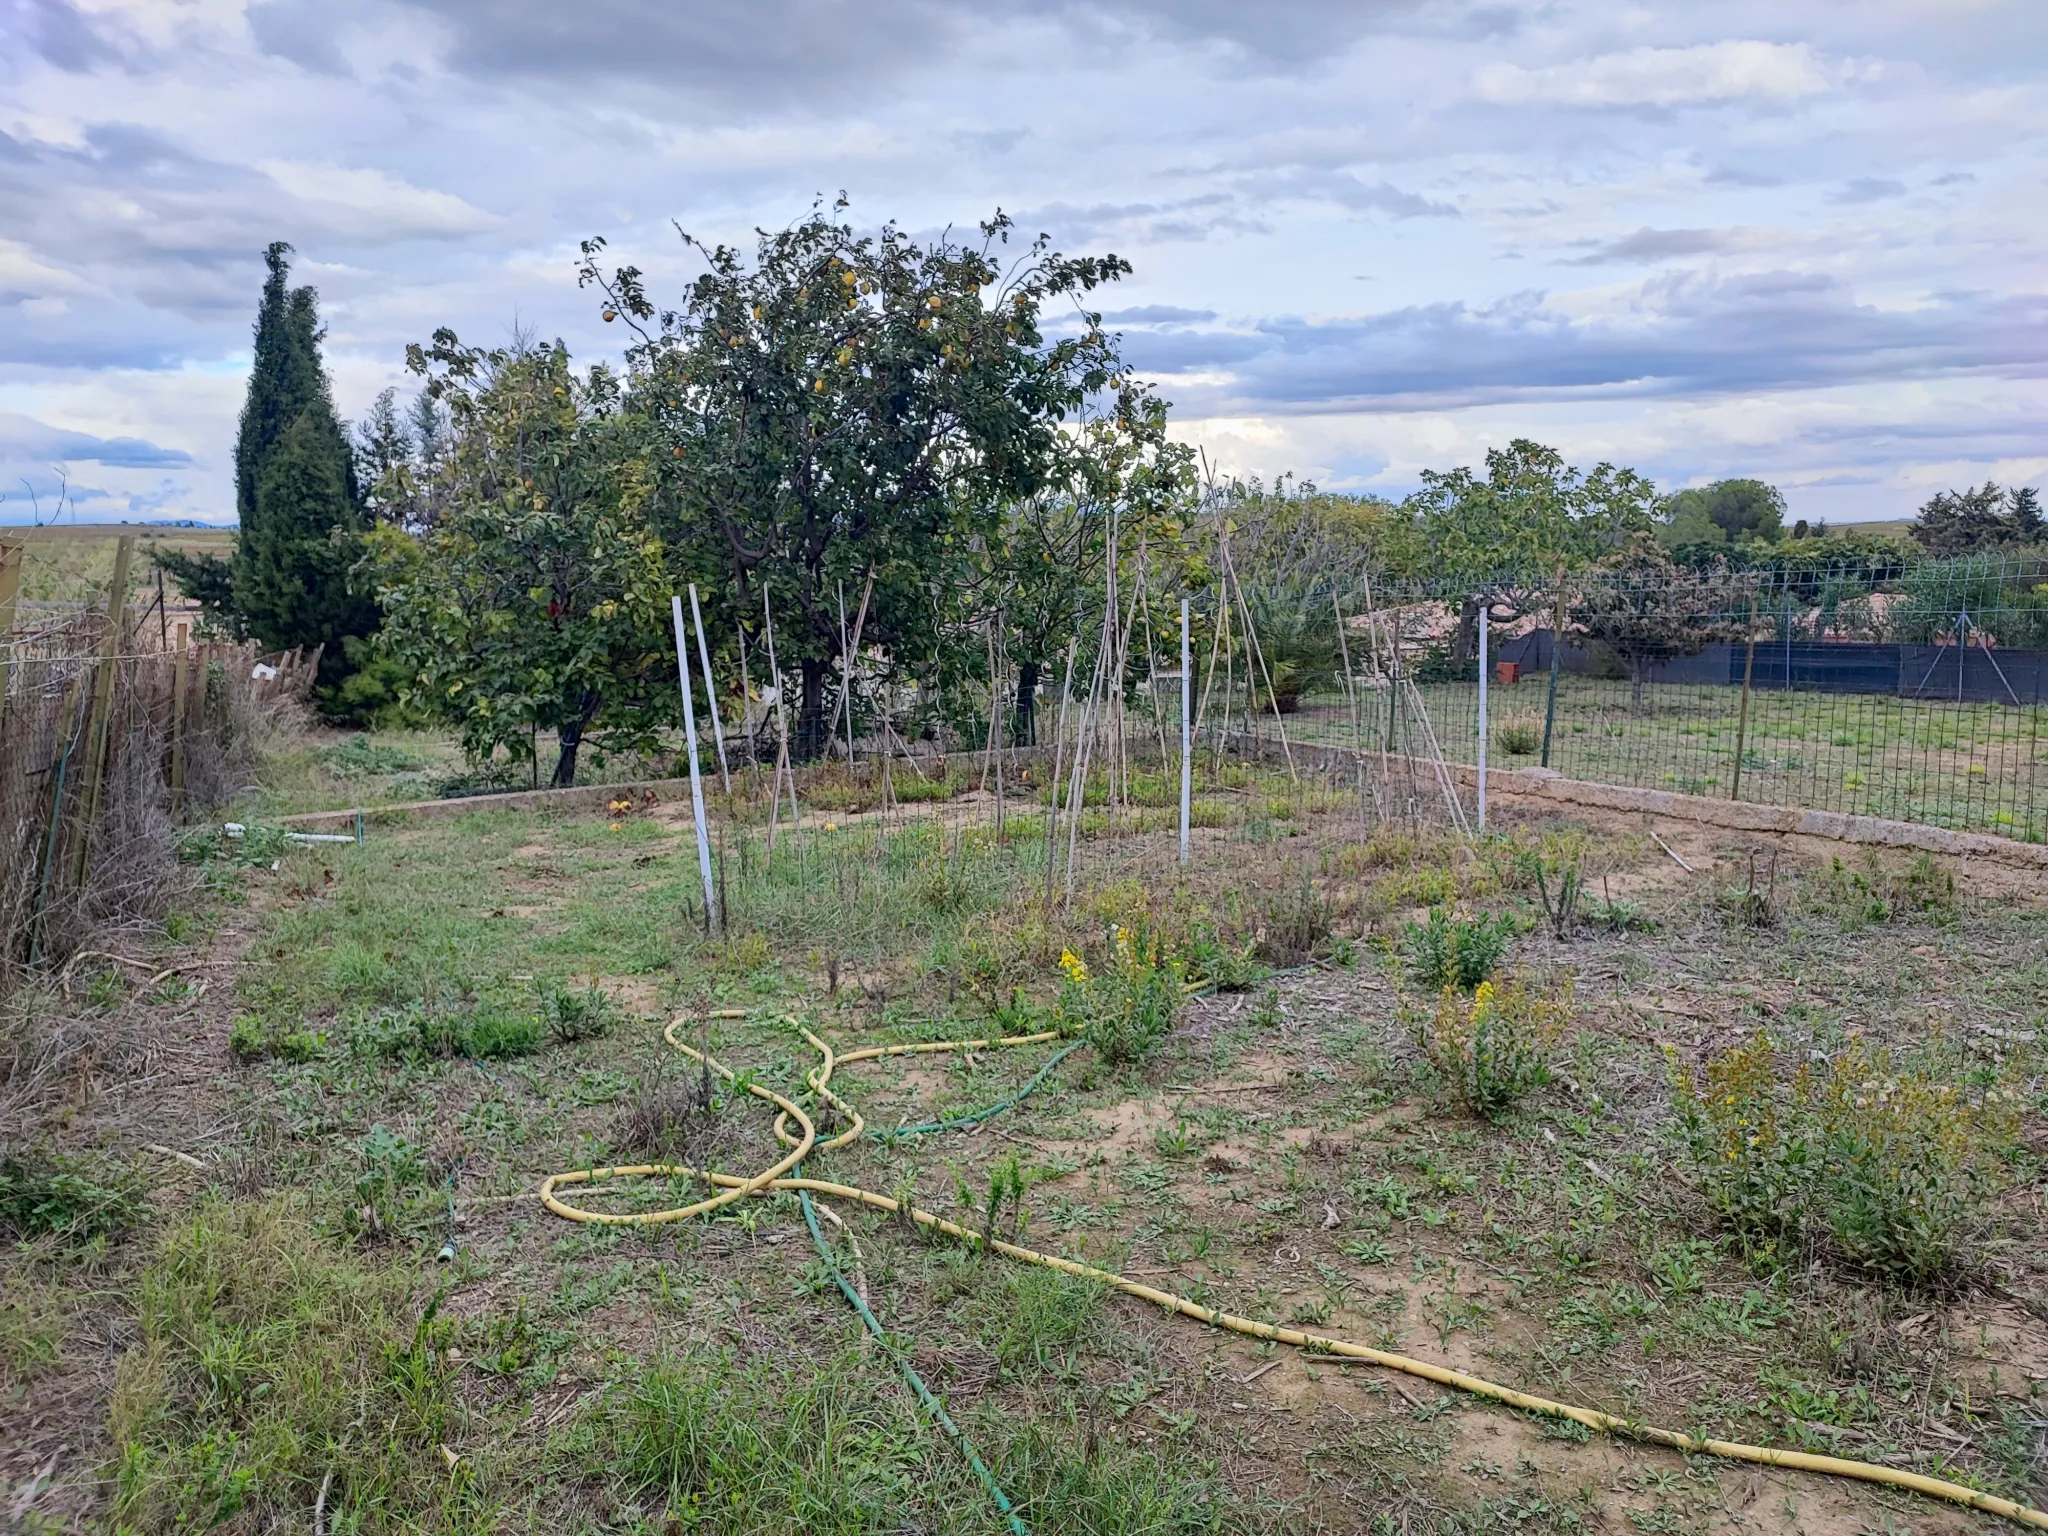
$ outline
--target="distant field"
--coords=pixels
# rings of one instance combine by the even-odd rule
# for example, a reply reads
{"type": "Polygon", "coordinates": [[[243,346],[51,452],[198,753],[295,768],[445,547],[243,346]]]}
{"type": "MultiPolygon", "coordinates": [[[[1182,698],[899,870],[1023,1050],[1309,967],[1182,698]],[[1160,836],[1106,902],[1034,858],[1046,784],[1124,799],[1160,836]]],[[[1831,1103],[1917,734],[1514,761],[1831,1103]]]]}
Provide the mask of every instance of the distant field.
{"type": "MultiPolygon", "coordinates": [[[[120,536],[135,536],[139,555],[153,549],[226,555],[233,546],[235,529],[168,528],[129,524],[85,524],[74,526],[0,527],[0,540],[24,543],[27,551],[20,596],[28,602],[76,602],[103,599],[112,575],[116,545],[120,536]]],[[[154,584],[154,568],[145,557],[135,560],[131,573],[131,590],[154,584]]],[[[170,598],[175,602],[184,596],[167,577],[170,598]]]]}

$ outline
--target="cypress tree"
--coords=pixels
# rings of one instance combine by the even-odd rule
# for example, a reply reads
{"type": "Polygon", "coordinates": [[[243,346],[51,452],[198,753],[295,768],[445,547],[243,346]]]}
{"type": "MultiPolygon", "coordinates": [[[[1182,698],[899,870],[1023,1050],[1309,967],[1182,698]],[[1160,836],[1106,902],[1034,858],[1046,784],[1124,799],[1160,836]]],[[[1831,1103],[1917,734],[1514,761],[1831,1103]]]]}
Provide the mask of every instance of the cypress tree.
{"type": "Polygon", "coordinates": [[[231,562],[164,557],[162,562],[194,596],[211,600],[229,626],[277,649],[324,644],[320,681],[331,689],[349,670],[344,639],[369,635],[378,625],[374,600],[351,589],[364,517],[347,434],[335,413],[321,362],[316,290],[289,287],[289,244],[275,241],[266,251],[267,274],[255,328],[253,367],[235,449],[237,515],[240,528],[231,562]]]}

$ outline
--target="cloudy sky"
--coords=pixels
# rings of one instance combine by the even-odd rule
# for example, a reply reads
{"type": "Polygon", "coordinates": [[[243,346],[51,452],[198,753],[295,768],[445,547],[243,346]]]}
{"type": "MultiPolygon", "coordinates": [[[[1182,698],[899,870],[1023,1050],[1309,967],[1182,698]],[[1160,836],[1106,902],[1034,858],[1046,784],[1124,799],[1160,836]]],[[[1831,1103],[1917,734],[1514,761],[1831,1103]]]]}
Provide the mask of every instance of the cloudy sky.
{"type": "Polygon", "coordinates": [[[572,279],[576,240],[595,233],[673,293],[693,270],[670,225],[734,241],[845,189],[856,220],[934,231],[1003,209],[1069,251],[1117,251],[1137,272],[1106,302],[1130,354],[1175,404],[1179,430],[1225,469],[1394,494],[1517,435],[1553,442],[1577,462],[1625,461],[1672,487],[1752,473],[1784,486],[1796,514],[1842,521],[1907,515],[1933,488],[2048,477],[2048,12],[2040,0],[1578,0],[1006,0],[0,0],[0,521],[22,521],[67,483],[81,519],[232,516],[230,451],[265,243],[286,238],[323,298],[338,405],[352,415],[402,376],[402,347],[443,324],[485,342],[523,324],[593,357],[615,342],[572,279]]]}

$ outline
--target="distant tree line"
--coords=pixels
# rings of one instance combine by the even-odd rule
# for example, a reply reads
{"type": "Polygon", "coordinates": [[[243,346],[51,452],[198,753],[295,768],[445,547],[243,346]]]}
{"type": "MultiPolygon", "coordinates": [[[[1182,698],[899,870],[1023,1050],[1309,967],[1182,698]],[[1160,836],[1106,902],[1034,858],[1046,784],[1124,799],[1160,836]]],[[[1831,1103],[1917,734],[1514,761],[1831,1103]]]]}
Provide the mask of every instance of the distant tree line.
{"type": "Polygon", "coordinates": [[[1224,571],[1236,573],[1282,708],[1341,664],[1336,598],[1367,583],[1444,594],[1458,620],[1435,666],[1469,676],[1482,611],[1498,623],[1554,614],[1616,648],[1640,682],[1650,662],[1718,639],[1763,590],[1834,616],[1920,562],[2026,548],[2043,536],[2035,491],[1994,486],[1935,495],[1903,539],[1786,522],[1785,496],[1762,480],[1729,479],[1667,495],[1627,466],[1574,467],[1551,447],[1519,438],[1473,467],[1434,471],[1403,501],[1328,492],[1301,481],[1217,480],[1166,433],[1168,404],[1135,378],[1090,297],[1131,270],[1115,255],[1067,257],[995,215],[968,241],[852,228],[841,200],[742,250],[687,241],[703,274],[661,300],[634,266],[606,267],[602,240],[585,243],[578,278],[628,338],[621,365],[578,367],[560,342],[474,348],[446,329],[407,351],[416,394],[382,393],[352,431],[336,414],[321,362],[317,295],[290,282],[288,245],[270,246],[235,460],[240,534],[232,557],[160,556],[218,626],[277,647],[324,644],[320,700],[337,717],[435,719],[455,725],[472,755],[533,763],[546,735],[556,783],[573,782],[586,743],[611,751],[650,746],[679,719],[669,596],[698,587],[722,687],[767,679],[769,649],[792,686],[797,749],[822,752],[837,708],[866,709],[879,689],[910,682],[936,709],[1004,679],[1010,739],[1032,740],[1038,690],[1074,657],[1086,678],[1112,587],[1126,631],[1144,619],[1147,653],[1187,592],[1205,644],[1232,620],[1224,571]]]}

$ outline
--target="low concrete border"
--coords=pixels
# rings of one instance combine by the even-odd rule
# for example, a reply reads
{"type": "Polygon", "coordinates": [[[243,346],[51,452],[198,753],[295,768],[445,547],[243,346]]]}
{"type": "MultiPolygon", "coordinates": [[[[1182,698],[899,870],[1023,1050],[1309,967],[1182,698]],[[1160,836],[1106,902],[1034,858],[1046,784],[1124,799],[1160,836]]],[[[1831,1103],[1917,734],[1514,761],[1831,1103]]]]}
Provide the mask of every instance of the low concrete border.
{"type": "Polygon", "coordinates": [[[688,777],[509,792],[297,814],[280,818],[281,825],[305,827],[339,822],[352,826],[359,815],[368,826],[412,819],[444,819],[490,810],[580,810],[603,805],[610,799],[627,796],[637,799],[644,793],[653,793],[658,800],[685,797],[689,791],[688,777]]]}

